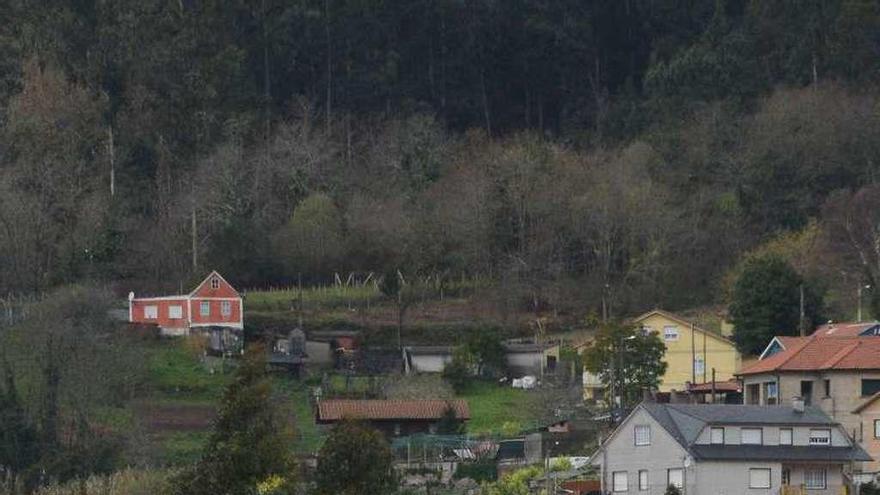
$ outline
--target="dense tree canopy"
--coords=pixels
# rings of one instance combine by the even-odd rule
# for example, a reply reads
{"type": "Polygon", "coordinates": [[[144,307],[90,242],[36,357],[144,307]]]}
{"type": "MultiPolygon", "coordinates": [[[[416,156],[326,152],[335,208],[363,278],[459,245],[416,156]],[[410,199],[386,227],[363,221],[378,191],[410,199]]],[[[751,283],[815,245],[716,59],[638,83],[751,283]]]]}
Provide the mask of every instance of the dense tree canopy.
{"type": "MultiPolygon", "coordinates": [[[[0,11],[0,272],[0,293],[39,292],[77,279],[126,280],[126,287],[177,288],[215,267],[243,286],[328,280],[338,271],[481,275],[497,281],[515,304],[569,309],[586,304],[614,315],[658,305],[672,308],[719,302],[719,279],[744,253],[780,234],[805,228],[836,189],[857,190],[876,181],[880,157],[876,83],[880,78],[880,6],[869,0],[766,2],[758,0],[495,1],[413,0],[408,2],[328,0],[47,1],[37,9],[24,0],[7,0],[0,11]]],[[[834,312],[850,313],[852,300],[840,297],[834,312]]],[[[829,274],[832,292],[845,281],[829,274]]]]}
{"type": "Polygon", "coordinates": [[[666,349],[665,345],[656,332],[646,333],[636,327],[610,323],[601,325],[594,340],[583,352],[585,369],[598,375],[603,383],[609,384],[612,400],[619,401],[619,406],[624,408],[640,401],[644,391],[656,390],[668,364],[663,360],[666,349]]]}
{"type": "Polygon", "coordinates": [[[353,495],[365,493],[392,493],[396,488],[396,478],[392,463],[393,458],[390,446],[380,432],[366,425],[353,421],[343,421],[333,428],[323,445],[318,455],[318,465],[315,477],[317,485],[316,495],[328,495],[332,494],[353,495]]]}
{"type": "Polygon", "coordinates": [[[173,493],[186,494],[202,494],[221,493],[246,495],[258,492],[258,486],[272,487],[268,492],[277,495],[294,493],[296,469],[290,452],[291,428],[279,416],[271,397],[271,383],[268,376],[264,348],[257,346],[248,349],[235,373],[233,381],[225,391],[211,435],[198,462],[192,467],[178,475],[173,493]]]}
{"type": "Polygon", "coordinates": [[[735,327],[733,336],[739,350],[750,355],[759,354],[776,335],[799,335],[800,325],[801,290],[803,289],[804,315],[804,329],[807,334],[816,324],[821,323],[822,307],[821,296],[812,285],[804,281],[790,265],[774,255],[748,260],[733,289],[730,311],[731,321],[735,327]]]}

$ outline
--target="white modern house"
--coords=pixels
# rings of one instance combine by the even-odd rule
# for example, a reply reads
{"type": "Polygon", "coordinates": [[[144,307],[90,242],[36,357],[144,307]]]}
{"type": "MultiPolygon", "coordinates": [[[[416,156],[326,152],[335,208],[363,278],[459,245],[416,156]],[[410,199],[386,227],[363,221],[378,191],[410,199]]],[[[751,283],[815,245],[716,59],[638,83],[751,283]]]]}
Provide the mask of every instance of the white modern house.
{"type": "Polygon", "coordinates": [[[792,407],[769,407],[749,405],[673,404],[641,403],[604,442],[593,457],[593,464],[600,468],[604,493],[662,495],[669,485],[674,485],[687,495],[735,495],[739,494],[770,495],[841,495],[849,484],[853,463],[870,460],[867,454],[849,438],[844,430],[819,409],[804,407],[802,401],[795,401],[792,407]]]}

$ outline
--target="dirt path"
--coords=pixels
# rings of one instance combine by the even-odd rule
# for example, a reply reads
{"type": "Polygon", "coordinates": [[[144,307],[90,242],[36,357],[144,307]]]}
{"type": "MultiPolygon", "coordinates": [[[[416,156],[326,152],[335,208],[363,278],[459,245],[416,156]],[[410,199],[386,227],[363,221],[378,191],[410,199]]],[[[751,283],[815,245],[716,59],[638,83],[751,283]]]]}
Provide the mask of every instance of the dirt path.
{"type": "Polygon", "coordinates": [[[151,433],[171,432],[202,431],[209,429],[213,420],[216,416],[216,410],[212,405],[204,404],[170,403],[153,403],[145,402],[136,406],[137,416],[141,424],[151,433]]]}

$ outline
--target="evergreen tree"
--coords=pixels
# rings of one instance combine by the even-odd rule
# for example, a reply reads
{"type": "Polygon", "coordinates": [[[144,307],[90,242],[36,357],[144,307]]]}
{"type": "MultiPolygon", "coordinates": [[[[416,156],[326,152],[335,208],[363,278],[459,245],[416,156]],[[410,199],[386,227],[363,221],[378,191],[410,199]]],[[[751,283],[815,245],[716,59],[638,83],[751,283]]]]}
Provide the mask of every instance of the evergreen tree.
{"type": "Polygon", "coordinates": [[[363,424],[351,421],[345,421],[335,426],[319,452],[316,476],[317,488],[316,495],[352,495],[393,493],[396,487],[396,478],[392,467],[393,456],[388,442],[380,432],[363,424]]]}
{"type": "Polygon", "coordinates": [[[752,259],[747,262],[735,283],[729,308],[730,318],[735,327],[733,336],[740,352],[750,355],[759,354],[775,335],[798,335],[800,319],[800,293],[802,286],[804,294],[805,329],[808,334],[821,319],[822,298],[814,287],[808,283],[782,258],[772,255],[752,259]]]}
{"type": "Polygon", "coordinates": [[[292,493],[294,468],[290,452],[290,432],[279,421],[271,400],[271,385],[266,369],[265,352],[263,348],[256,346],[248,349],[223,397],[210,439],[199,461],[189,470],[178,477],[175,484],[175,493],[191,495],[223,493],[233,495],[254,494],[258,486],[271,487],[271,493],[292,493]]]}
{"type": "Polygon", "coordinates": [[[14,473],[19,473],[32,465],[37,460],[39,452],[37,432],[29,422],[21,405],[15,383],[14,375],[8,365],[4,361],[5,387],[0,388],[0,472],[8,470],[14,473]]]}
{"type": "Polygon", "coordinates": [[[465,424],[459,419],[455,410],[451,405],[448,405],[444,410],[440,420],[437,425],[437,433],[441,435],[459,435],[465,433],[465,424]]]}

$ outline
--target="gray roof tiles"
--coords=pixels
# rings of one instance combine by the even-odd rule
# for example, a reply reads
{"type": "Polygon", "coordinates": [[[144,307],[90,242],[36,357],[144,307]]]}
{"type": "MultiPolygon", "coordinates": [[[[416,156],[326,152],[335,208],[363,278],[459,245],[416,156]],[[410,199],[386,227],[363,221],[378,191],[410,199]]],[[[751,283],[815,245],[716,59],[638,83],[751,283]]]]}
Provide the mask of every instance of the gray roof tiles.
{"type": "Polygon", "coordinates": [[[771,460],[804,461],[868,461],[872,459],[858,446],[839,447],[739,445],[695,445],[701,430],[710,425],[815,426],[837,426],[835,422],[819,409],[808,407],[803,413],[795,412],[792,408],[777,406],[666,404],[645,402],[640,406],[697,459],[714,460],[771,460]]]}
{"type": "Polygon", "coordinates": [[[803,413],[795,412],[791,407],[783,406],[764,406],[717,404],[698,405],[692,404],[666,404],[662,406],[697,419],[707,424],[750,424],[795,425],[834,425],[838,424],[817,408],[807,407],[803,413]]]}
{"type": "Polygon", "coordinates": [[[695,458],[701,460],[738,460],[761,461],[810,461],[833,462],[860,461],[872,461],[871,457],[857,445],[850,447],[782,446],[733,445],[693,445],[690,450],[695,458]]]}

